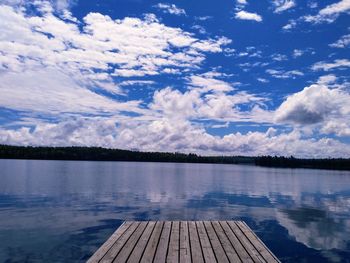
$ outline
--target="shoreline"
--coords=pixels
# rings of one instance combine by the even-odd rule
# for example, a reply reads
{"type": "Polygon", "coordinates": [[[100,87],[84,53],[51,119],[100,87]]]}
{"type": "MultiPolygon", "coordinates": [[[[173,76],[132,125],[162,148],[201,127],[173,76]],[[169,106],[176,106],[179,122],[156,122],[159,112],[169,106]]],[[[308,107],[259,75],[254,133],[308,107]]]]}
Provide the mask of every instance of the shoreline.
{"type": "Polygon", "coordinates": [[[0,159],[42,160],[80,161],[114,161],[137,162],[188,163],[226,164],[236,164],[251,165],[263,167],[282,168],[295,168],[350,171],[350,158],[323,158],[311,159],[277,156],[202,156],[192,153],[186,154],[182,153],[160,152],[146,152],[96,147],[80,147],[76,146],[66,147],[44,147],[22,146],[0,145],[0,159]]]}

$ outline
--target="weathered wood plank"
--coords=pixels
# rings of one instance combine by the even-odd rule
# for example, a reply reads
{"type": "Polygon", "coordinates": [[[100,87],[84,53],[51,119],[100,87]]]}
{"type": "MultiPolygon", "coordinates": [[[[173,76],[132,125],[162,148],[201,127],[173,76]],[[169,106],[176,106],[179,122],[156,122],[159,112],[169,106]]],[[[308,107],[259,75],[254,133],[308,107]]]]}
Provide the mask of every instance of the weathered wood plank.
{"type": "Polygon", "coordinates": [[[279,262],[272,253],[267,248],[262,242],[261,240],[257,238],[257,237],[254,233],[244,222],[240,221],[236,223],[240,228],[241,230],[246,236],[266,261],[270,263],[271,262],[279,262]]]}
{"type": "Polygon", "coordinates": [[[186,221],[181,221],[180,224],[180,263],[191,263],[191,252],[189,238],[189,233],[188,222],[186,221]]]}
{"type": "Polygon", "coordinates": [[[140,222],[132,222],[131,226],[127,229],[127,230],[115,243],[103,257],[100,261],[102,263],[109,263],[113,261],[114,259],[118,254],[122,248],[131,236],[137,227],[139,226],[140,222]]]}
{"type": "Polygon", "coordinates": [[[171,221],[166,221],[164,224],[164,225],[160,238],[158,246],[156,252],[154,260],[154,263],[164,263],[166,260],[167,252],[169,244],[169,240],[171,228],[171,221]]]}
{"type": "Polygon", "coordinates": [[[164,223],[165,222],[157,221],[155,227],[151,236],[149,240],[143,255],[140,262],[143,263],[149,263],[153,262],[153,261],[157,247],[159,242],[160,236],[161,235],[164,223]]]}
{"type": "Polygon", "coordinates": [[[220,223],[224,231],[231,243],[234,247],[241,260],[246,263],[253,263],[253,261],[252,259],[245,249],[241,243],[237,238],[235,234],[234,234],[226,221],[222,221],[218,222],[220,223]]]}
{"type": "Polygon", "coordinates": [[[190,242],[191,254],[192,262],[195,263],[204,263],[204,259],[203,257],[201,245],[200,243],[198,234],[196,224],[194,221],[190,221],[188,222],[189,232],[189,238],[190,242]]]}
{"type": "Polygon", "coordinates": [[[200,222],[196,222],[197,229],[198,229],[199,238],[201,245],[204,257],[206,262],[217,262],[213,249],[208,236],[206,230],[202,221],[198,221],[200,222]]]}
{"type": "Polygon", "coordinates": [[[223,248],[226,254],[226,255],[230,262],[241,262],[241,261],[236,251],[234,245],[233,247],[230,241],[227,237],[223,229],[218,221],[214,221],[211,223],[223,248]]]}
{"type": "Polygon", "coordinates": [[[128,221],[129,222],[124,222],[110,237],[93,255],[87,262],[88,263],[96,263],[100,261],[100,260],[108,251],[115,243],[125,232],[131,226],[132,222],[128,221]]]}
{"type": "Polygon", "coordinates": [[[126,262],[138,241],[143,233],[145,229],[148,224],[148,222],[141,222],[133,234],[125,244],[121,250],[118,254],[113,261],[114,262],[118,262],[118,263],[122,262],[126,262]]]}
{"type": "Polygon", "coordinates": [[[172,224],[168,251],[167,258],[166,262],[173,263],[178,263],[179,261],[179,252],[180,246],[179,248],[180,243],[179,236],[180,226],[180,222],[178,221],[173,221],[172,224]]]}
{"type": "Polygon", "coordinates": [[[140,238],[135,246],[133,250],[133,252],[130,256],[127,262],[133,263],[134,262],[139,262],[147,245],[147,244],[155,226],[156,222],[152,221],[150,221],[146,227],[140,238]]]}
{"type": "Polygon", "coordinates": [[[223,263],[227,262],[228,263],[229,261],[223,248],[218,238],[212,225],[210,221],[204,221],[204,225],[207,231],[210,242],[211,242],[214,253],[218,262],[223,263]]]}
{"type": "Polygon", "coordinates": [[[246,237],[244,234],[236,224],[236,222],[232,221],[227,221],[229,226],[246,250],[250,255],[254,262],[258,263],[262,262],[266,262],[265,261],[259,253],[246,237]]]}
{"type": "Polygon", "coordinates": [[[149,263],[153,262],[158,263],[170,262],[171,263],[185,263],[224,262],[273,263],[280,262],[275,256],[247,225],[243,222],[239,221],[161,221],[131,222],[129,221],[122,224],[113,234],[95,253],[88,261],[88,263],[134,262],[149,263]]]}

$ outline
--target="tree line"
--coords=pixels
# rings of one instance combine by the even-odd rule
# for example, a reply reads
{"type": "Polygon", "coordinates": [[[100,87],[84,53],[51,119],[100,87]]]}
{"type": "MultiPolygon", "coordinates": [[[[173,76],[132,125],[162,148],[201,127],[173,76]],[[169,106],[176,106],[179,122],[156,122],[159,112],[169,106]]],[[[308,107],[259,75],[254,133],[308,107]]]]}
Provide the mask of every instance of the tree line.
{"type": "Polygon", "coordinates": [[[299,168],[333,169],[340,170],[350,170],[350,159],[341,158],[317,159],[303,159],[291,157],[265,156],[250,157],[248,156],[202,156],[191,153],[190,154],[165,152],[145,152],[116,149],[112,149],[97,147],[44,147],[20,146],[0,145],[0,159],[27,159],[50,160],[75,160],[98,161],[128,161],[151,162],[167,162],[190,163],[207,163],[230,164],[247,164],[270,167],[299,168]]]}
{"type": "Polygon", "coordinates": [[[261,166],[272,167],[295,168],[314,168],[319,169],[342,170],[350,170],[350,158],[334,158],[314,159],[310,159],[294,158],[293,156],[289,157],[265,156],[255,157],[255,164],[261,166]]]}

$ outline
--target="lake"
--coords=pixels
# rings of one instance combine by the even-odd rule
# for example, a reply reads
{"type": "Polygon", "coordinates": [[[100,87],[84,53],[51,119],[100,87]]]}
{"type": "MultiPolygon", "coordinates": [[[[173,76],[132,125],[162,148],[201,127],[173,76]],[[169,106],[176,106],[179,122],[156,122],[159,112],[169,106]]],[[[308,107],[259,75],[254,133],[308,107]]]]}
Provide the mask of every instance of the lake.
{"type": "Polygon", "coordinates": [[[114,162],[59,161],[0,160],[0,262],[84,262],[115,230],[125,220],[244,220],[283,262],[350,262],[350,172],[303,169],[286,169],[266,168],[243,165],[197,164],[114,162]]]}

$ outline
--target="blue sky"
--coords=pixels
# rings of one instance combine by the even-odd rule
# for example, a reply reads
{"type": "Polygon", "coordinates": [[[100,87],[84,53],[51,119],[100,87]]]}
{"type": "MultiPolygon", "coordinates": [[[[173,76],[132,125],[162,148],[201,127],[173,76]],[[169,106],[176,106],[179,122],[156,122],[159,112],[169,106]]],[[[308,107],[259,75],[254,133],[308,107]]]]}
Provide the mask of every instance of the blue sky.
{"type": "Polygon", "coordinates": [[[350,60],[349,56],[350,36],[350,0],[316,1],[284,0],[255,0],[189,1],[101,0],[97,1],[41,0],[32,1],[0,0],[0,143],[19,145],[78,145],[153,151],[191,152],[214,155],[255,155],[270,154],[306,157],[350,157],[350,60]]]}

